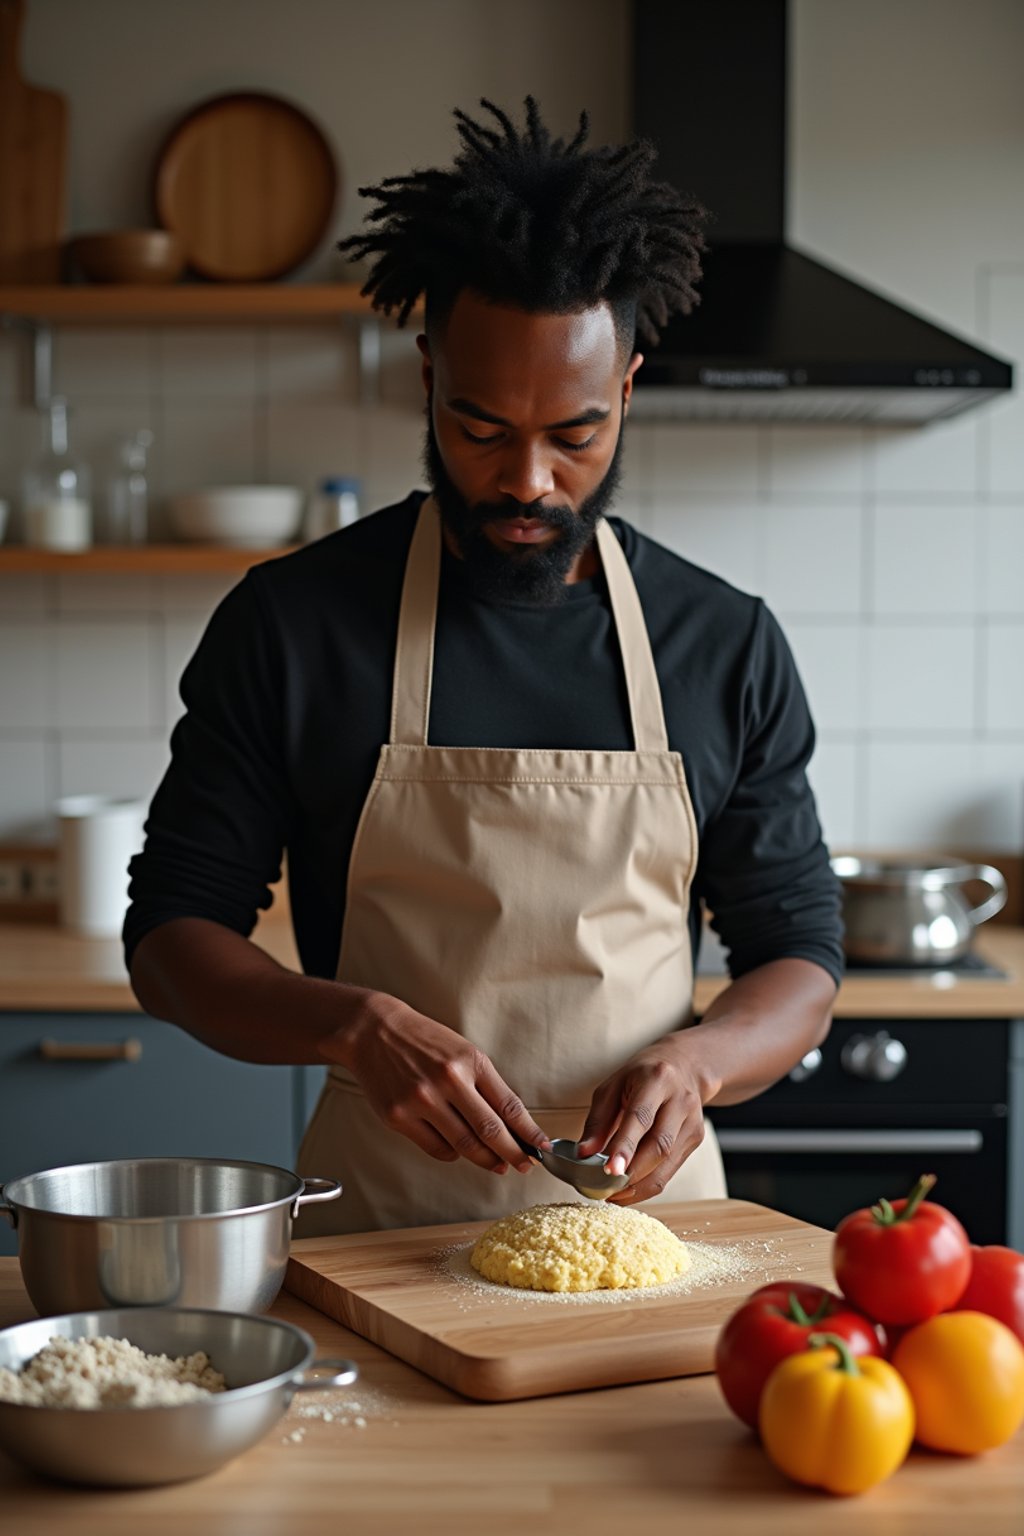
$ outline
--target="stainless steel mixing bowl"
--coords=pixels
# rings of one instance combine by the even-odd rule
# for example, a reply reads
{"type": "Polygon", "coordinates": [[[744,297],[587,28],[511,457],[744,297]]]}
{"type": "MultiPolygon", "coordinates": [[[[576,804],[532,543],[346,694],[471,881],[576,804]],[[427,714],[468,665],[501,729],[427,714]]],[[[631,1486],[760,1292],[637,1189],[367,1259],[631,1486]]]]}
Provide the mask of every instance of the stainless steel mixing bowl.
{"type": "Polygon", "coordinates": [[[328,1179],[305,1179],[274,1165],[200,1158],[147,1158],[69,1165],[14,1179],[0,1190],[0,1210],[18,1230],[21,1273],[34,1307],[42,1314],[128,1306],[211,1307],[226,1311],[263,1312],[273,1303],[285,1276],[293,1219],[304,1203],[338,1198],[342,1185],[328,1179]]]}
{"type": "Polygon", "coordinates": [[[125,1338],[148,1353],[178,1356],[205,1350],[215,1368],[225,1374],[227,1390],[202,1400],[167,1407],[78,1409],[37,1407],[0,1401],[0,1448],[36,1472],[66,1481],[112,1486],[139,1486],[182,1481],[207,1474],[258,1442],[285,1413],[294,1393],[341,1388],[357,1380],[358,1370],[352,1360],[314,1360],[314,1341],[305,1331],[278,1320],[209,1310],[140,1308],[77,1313],[31,1321],[0,1331],[0,1365],[17,1372],[55,1335],[76,1339],[105,1336],[125,1338]]]}

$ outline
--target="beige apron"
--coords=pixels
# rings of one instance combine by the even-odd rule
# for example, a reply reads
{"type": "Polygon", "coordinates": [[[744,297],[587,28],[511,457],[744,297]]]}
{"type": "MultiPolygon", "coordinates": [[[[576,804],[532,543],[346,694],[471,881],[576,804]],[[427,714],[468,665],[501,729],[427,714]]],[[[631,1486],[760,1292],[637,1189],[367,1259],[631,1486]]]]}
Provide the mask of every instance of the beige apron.
{"type": "MultiPolygon", "coordinates": [[[[697,860],[696,829],[680,754],[670,751],[650,642],[628,563],[612,530],[602,521],[596,534],[622,653],[636,751],[436,747],[427,743],[442,533],[436,504],[423,502],[408,556],[399,620],[389,744],[384,744],[352,847],[337,980],[386,992],[463,1035],[484,1051],[549,1136],[579,1137],[595,1085],[638,1051],[691,1020],[692,964],[687,919],[690,887],[697,860]]],[[[532,1204],[574,1198],[574,1191],[541,1168],[495,1176],[466,1161],[440,1162],[382,1123],[347,1070],[333,1066],[299,1153],[299,1172],[341,1179],[345,1190],[339,1202],[306,1207],[296,1230],[298,1236],[494,1218],[532,1204]]],[[[665,1188],[660,1199],[701,1199],[726,1194],[718,1146],[709,1126],[705,1139],[665,1188]]]]}

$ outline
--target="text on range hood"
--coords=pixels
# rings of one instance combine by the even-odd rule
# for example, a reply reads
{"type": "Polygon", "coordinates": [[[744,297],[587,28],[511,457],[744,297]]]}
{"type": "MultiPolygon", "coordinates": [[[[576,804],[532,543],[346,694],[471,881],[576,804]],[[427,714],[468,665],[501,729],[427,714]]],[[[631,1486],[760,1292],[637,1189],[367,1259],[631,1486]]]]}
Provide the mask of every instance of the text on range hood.
{"type": "Polygon", "coordinates": [[[634,125],[637,135],[652,139],[660,151],[655,175],[691,192],[713,212],[697,309],[671,321],[636,377],[632,409],[646,418],[689,420],[775,420],[918,425],[953,416],[1012,388],[1012,366],[786,244],[784,237],[785,197],[787,0],[634,0],[634,125]]]}

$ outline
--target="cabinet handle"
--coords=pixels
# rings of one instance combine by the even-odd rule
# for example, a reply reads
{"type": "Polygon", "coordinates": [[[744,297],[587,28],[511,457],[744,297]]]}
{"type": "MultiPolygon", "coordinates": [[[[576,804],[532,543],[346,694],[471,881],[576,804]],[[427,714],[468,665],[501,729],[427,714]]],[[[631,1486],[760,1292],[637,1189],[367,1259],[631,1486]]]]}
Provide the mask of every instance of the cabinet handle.
{"type": "Polygon", "coordinates": [[[138,1039],[129,1038],[121,1041],[105,1042],[66,1042],[50,1039],[41,1040],[38,1053],[47,1061],[115,1061],[138,1062],[142,1057],[142,1044],[138,1039]]]}

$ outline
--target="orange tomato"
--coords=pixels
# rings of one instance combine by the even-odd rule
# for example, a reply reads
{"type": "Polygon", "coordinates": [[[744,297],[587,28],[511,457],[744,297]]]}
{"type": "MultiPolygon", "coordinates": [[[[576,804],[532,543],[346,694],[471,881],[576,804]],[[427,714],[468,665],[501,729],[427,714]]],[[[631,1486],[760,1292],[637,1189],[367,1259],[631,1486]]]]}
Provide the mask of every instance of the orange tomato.
{"type": "Polygon", "coordinates": [[[905,1382],[915,1405],[917,1441],[932,1449],[973,1456],[1008,1441],[1024,1421],[1024,1348],[1011,1330],[999,1321],[980,1312],[958,1311],[940,1314],[907,1330],[892,1353],[892,1363],[905,1382]]]}

